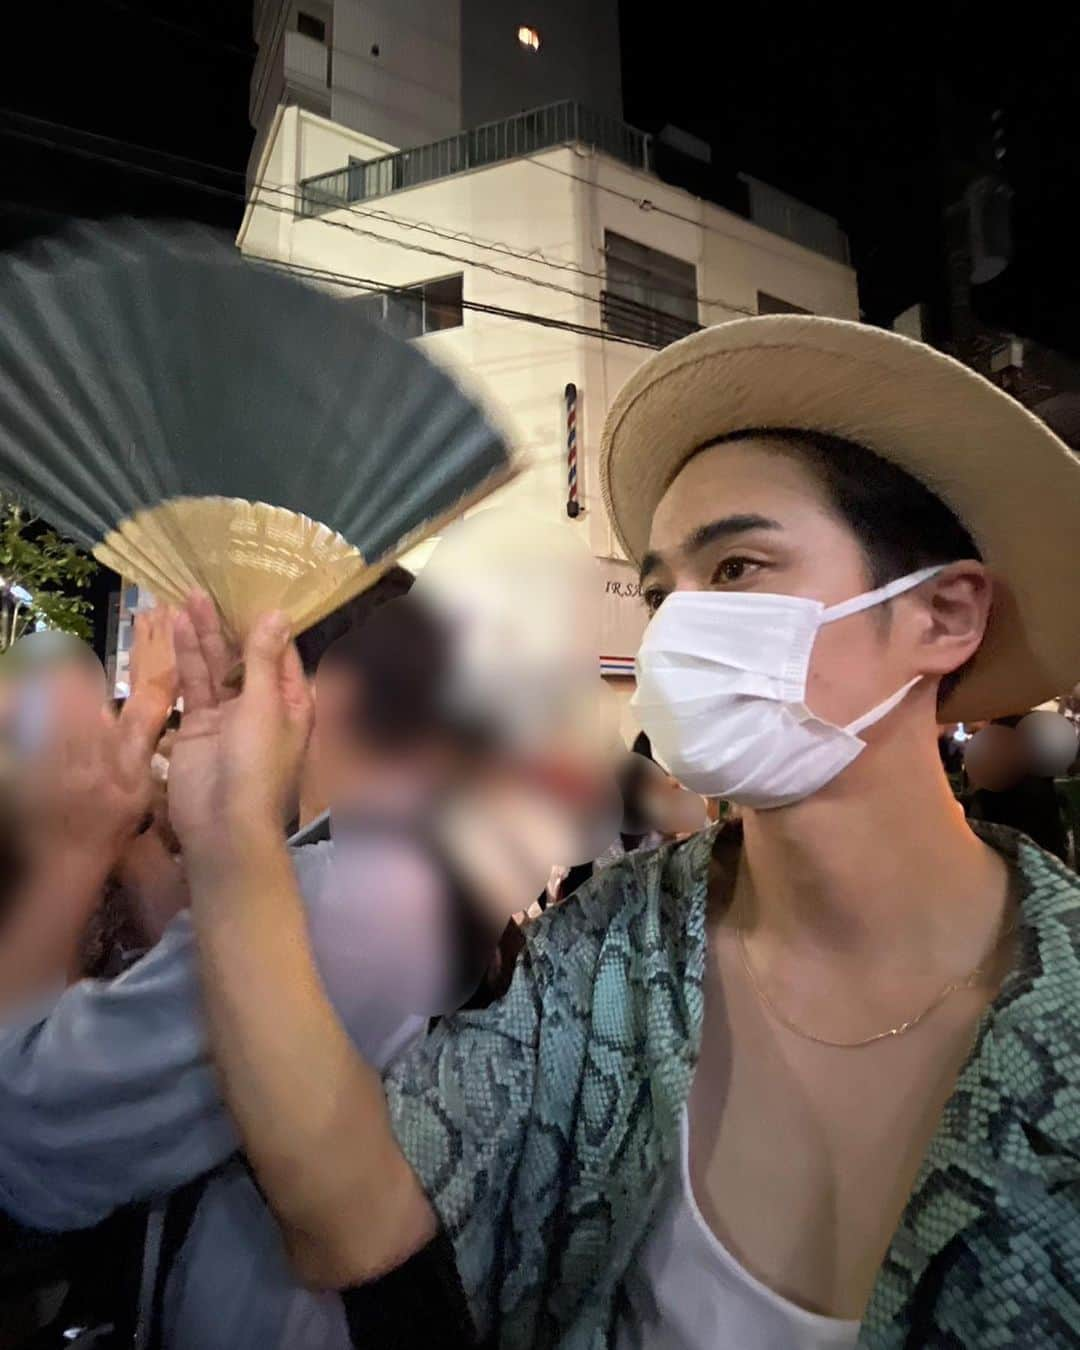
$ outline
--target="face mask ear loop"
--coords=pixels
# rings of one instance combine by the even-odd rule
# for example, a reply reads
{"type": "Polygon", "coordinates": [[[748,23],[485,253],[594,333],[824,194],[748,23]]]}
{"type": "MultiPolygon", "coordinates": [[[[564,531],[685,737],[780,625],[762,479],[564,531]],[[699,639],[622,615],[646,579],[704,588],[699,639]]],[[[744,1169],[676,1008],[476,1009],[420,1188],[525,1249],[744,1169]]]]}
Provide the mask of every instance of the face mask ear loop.
{"type": "Polygon", "coordinates": [[[857,737],[864,731],[883,719],[901,703],[909,692],[922,680],[923,676],[919,675],[911,680],[895,693],[871,710],[846,726],[843,730],[857,737]]]}
{"type": "Polygon", "coordinates": [[[918,587],[944,570],[946,564],[938,564],[897,579],[881,587],[825,609],[822,614],[820,622],[824,624],[834,622],[886,602],[918,587]]]}

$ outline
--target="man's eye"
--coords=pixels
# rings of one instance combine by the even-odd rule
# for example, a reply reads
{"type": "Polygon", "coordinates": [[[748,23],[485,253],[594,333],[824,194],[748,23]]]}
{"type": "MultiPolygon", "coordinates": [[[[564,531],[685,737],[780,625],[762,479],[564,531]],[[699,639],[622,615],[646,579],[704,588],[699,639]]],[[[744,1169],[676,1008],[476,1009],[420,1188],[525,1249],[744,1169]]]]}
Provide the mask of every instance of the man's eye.
{"type": "Polygon", "coordinates": [[[714,571],[713,584],[731,584],[737,582],[745,577],[749,570],[757,566],[752,560],[740,557],[734,557],[723,560],[714,571]]]}
{"type": "Polygon", "coordinates": [[[663,602],[666,596],[664,591],[655,587],[651,587],[643,590],[643,596],[648,612],[651,614],[655,613],[663,602]]]}

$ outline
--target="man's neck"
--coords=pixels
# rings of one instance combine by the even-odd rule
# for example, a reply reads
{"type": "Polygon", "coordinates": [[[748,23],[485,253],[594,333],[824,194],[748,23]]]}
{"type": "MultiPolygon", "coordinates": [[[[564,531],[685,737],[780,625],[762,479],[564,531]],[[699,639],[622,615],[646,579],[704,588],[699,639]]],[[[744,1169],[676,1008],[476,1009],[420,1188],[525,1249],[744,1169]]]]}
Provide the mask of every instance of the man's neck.
{"type": "Polygon", "coordinates": [[[789,951],[892,968],[926,969],[929,963],[952,971],[976,964],[1002,920],[1009,890],[1005,863],[972,834],[942,772],[929,711],[914,709],[889,721],[850,769],[818,794],[791,807],[746,813],[743,858],[737,892],[737,908],[765,938],[789,951]]]}

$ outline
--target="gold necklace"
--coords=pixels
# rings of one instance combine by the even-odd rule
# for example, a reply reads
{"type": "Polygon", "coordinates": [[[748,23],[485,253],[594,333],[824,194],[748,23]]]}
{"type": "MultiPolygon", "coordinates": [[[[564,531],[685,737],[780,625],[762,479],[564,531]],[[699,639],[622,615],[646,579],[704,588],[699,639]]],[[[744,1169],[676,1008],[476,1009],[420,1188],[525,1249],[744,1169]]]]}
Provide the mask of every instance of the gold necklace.
{"type": "Polygon", "coordinates": [[[972,988],[982,979],[988,966],[1003,942],[1014,930],[1017,922],[1015,914],[1012,921],[1002,930],[986,958],[964,978],[947,984],[927,1007],[911,1018],[897,1025],[867,1037],[853,1041],[839,1041],[819,1036],[795,1025],[779,1009],[761,986],[752,968],[745,942],[744,931],[741,923],[736,924],[736,936],[742,963],[754,991],[776,1021],[792,1033],[811,1042],[833,1048],[862,1048],[883,1040],[903,1035],[920,1024],[955,992],[972,988]]]}

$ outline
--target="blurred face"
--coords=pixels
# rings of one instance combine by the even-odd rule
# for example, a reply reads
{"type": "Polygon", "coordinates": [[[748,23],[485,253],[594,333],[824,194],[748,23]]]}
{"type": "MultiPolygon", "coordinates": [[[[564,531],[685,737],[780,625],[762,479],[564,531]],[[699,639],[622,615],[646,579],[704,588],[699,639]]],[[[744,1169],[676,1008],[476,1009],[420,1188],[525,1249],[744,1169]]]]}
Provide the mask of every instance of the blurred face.
{"type": "Polygon", "coordinates": [[[106,684],[104,671],[93,663],[80,660],[61,659],[28,670],[9,683],[5,702],[8,724],[16,749],[23,757],[33,759],[43,752],[46,746],[79,737],[80,729],[100,717],[106,704],[106,684]]]}
{"type": "Polygon", "coordinates": [[[357,714],[364,696],[363,681],[345,666],[334,662],[321,664],[314,679],[314,718],[305,773],[308,787],[315,791],[326,806],[340,806],[361,794],[396,793],[398,802],[422,796],[454,776],[464,765],[464,752],[434,736],[393,751],[366,739],[357,728],[357,714]]]}
{"type": "MultiPolygon", "coordinates": [[[[763,592],[811,598],[830,606],[865,592],[874,586],[860,543],[829,502],[824,487],[810,468],[763,439],[717,446],[697,454],[678,475],[656,509],[641,581],[646,602],[653,612],[673,590],[763,592]]],[[[844,726],[914,677],[913,634],[883,609],[871,609],[820,628],[813,647],[807,684],[807,703],[814,715],[844,726]]]]}

